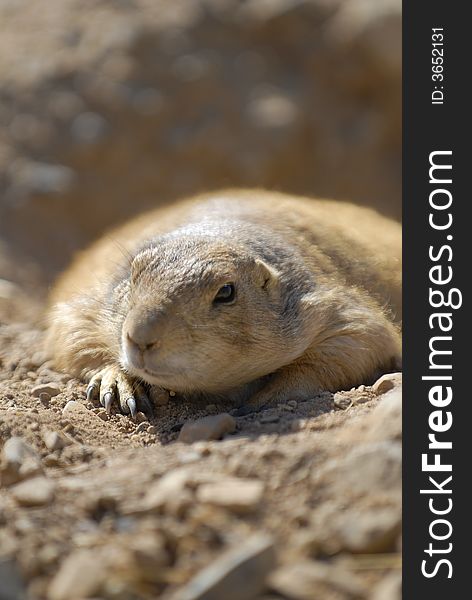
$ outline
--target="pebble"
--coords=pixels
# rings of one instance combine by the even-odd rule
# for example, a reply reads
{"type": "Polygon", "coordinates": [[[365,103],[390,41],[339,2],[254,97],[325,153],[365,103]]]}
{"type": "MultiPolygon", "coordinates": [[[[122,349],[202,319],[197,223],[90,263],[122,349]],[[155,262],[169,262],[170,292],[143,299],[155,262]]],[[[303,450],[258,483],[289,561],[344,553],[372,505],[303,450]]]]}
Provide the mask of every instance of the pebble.
{"type": "MultiPolygon", "coordinates": [[[[104,422],[100,414],[95,413],[93,410],[89,410],[81,401],[69,400],[62,410],[62,415],[72,421],[77,418],[81,425],[89,424],[91,427],[98,423],[103,424],[104,422]]],[[[103,410],[99,408],[99,412],[103,410]]]]}
{"type": "Polygon", "coordinates": [[[264,484],[260,481],[255,479],[229,478],[221,481],[204,484],[198,487],[196,495],[198,501],[212,505],[226,508],[236,513],[244,513],[253,512],[260,505],[264,490],[264,484]]]}
{"type": "Polygon", "coordinates": [[[256,534],[245,541],[228,550],[208,566],[201,571],[175,594],[174,600],[242,600],[253,600],[264,590],[266,578],[275,566],[275,558],[274,543],[271,537],[264,534],[256,534]]]}
{"type": "Polygon", "coordinates": [[[74,412],[78,412],[87,413],[89,412],[87,408],[81,403],[77,401],[72,400],[67,402],[62,411],[62,413],[64,416],[74,412]]]}
{"type": "Polygon", "coordinates": [[[385,508],[381,510],[371,510],[362,514],[352,513],[343,514],[335,528],[335,535],[329,537],[337,537],[339,541],[341,550],[345,550],[351,553],[362,554],[372,554],[382,552],[389,552],[395,550],[395,543],[401,531],[401,519],[400,510],[396,510],[392,508],[385,508]]]}
{"type": "MultiPolygon", "coordinates": [[[[393,497],[400,494],[402,469],[402,448],[399,442],[382,441],[355,447],[344,456],[337,458],[331,462],[322,475],[324,480],[330,482],[331,493],[333,497],[356,496],[370,496],[375,489],[377,493],[384,493],[393,497]],[[358,473],[362,473],[361,478],[358,473]]],[[[311,471],[316,485],[317,478],[321,475],[319,471],[311,471]]]]}
{"type": "Polygon", "coordinates": [[[45,392],[41,392],[39,395],[39,399],[42,404],[46,407],[48,407],[51,399],[51,395],[45,392]]]}
{"type": "Polygon", "coordinates": [[[52,451],[59,450],[70,444],[69,440],[68,440],[62,435],[55,431],[46,431],[43,435],[43,440],[48,450],[52,451]]]}
{"type": "Polygon", "coordinates": [[[50,398],[56,396],[61,392],[61,388],[57,384],[51,383],[46,384],[42,384],[35,386],[32,390],[32,396],[40,398],[42,394],[48,394],[50,398]]]}
{"type": "Polygon", "coordinates": [[[56,467],[60,465],[61,461],[59,457],[54,454],[49,454],[44,457],[42,463],[47,467],[56,467]]]}
{"type": "Polygon", "coordinates": [[[402,389],[397,387],[387,393],[382,399],[371,413],[367,415],[363,423],[363,438],[367,441],[383,441],[389,439],[401,441],[402,437],[402,389]]]}
{"type": "Polygon", "coordinates": [[[178,496],[183,494],[191,478],[190,472],[184,468],[178,468],[167,473],[157,482],[151,485],[143,501],[143,509],[149,511],[165,509],[167,505],[173,501],[178,496]]]}
{"type": "Polygon", "coordinates": [[[170,395],[168,391],[161,388],[155,387],[151,387],[149,391],[149,397],[152,402],[157,406],[163,406],[169,403],[169,396],[170,395]]]}
{"type": "Polygon", "coordinates": [[[338,566],[334,566],[320,561],[306,561],[286,565],[276,570],[269,578],[269,587],[289,600],[312,600],[316,598],[329,598],[333,597],[350,599],[367,597],[367,590],[358,578],[345,569],[338,566]]]}
{"type": "Polygon", "coordinates": [[[109,416],[106,411],[105,409],[102,409],[97,412],[96,413],[99,418],[104,421],[108,421],[109,420],[109,416]]]}
{"type": "Polygon", "coordinates": [[[202,453],[201,453],[197,451],[188,451],[190,452],[185,452],[179,455],[178,459],[180,464],[189,464],[195,462],[196,462],[202,458],[202,453]]]}
{"type": "Polygon", "coordinates": [[[140,424],[145,422],[148,423],[148,419],[146,415],[143,412],[139,411],[136,415],[136,421],[139,425],[140,424]]]}
{"type": "Polygon", "coordinates": [[[42,470],[40,458],[36,451],[24,441],[21,437],[13,436],[6,441],[3,448],[1,457],[2,457],[0,473],[1,485],[10,485],[27,478],[40,474],[42,470]]]}
{"type": "Polygon", "coordinates": [[[345,410],[351,407],[353,403],[352,397],[348,394],[344,392],[336,392],[333,397],[333,401],[335,409],[341,410],[345,410]]]}
{"type": "Polygon", "coordinates": [[[197,441],[204,440],[215,440],[220,439],[226,434],[234,432],[236,428],[236,422],[234,418],[226,412],[221,414],[208,416],[197,420],[185,423],[180,432],[178,437],[178,441],[190,444],[197,441]]]}
{"type": "Polygon", "coordinates": [[[48,598],[51,600],[70,600],[72,590],[74,598],[87,598],[99,595],[106,573],[101,561],[97,559],[96,552],[89,550],[76,550],[71,553],[62,563],[58,571],[53,578],[48,591],[48,598]]]}
{"type": "Polygon", "coordinates": [[[382,579],[375,587],[372,594],[371,600],[402,600],[402,580],[401,573],[391,573],[382,579]]]}
{"type": "Polygon", "coordinates": [[[17,484],[11,488],[12,495],[19,505],[28,507],[48,505],[53,500],[54,496],[55,484],[45,477],[38,476],[17,484]]]}
{"type": "Polygon", "coordinates": [[[145,432],[147,431],[149,427],[149,423],[146,421],[144,422],[142,422],[137,426],[136,431],[138,433],[145,432]]]}
{"type": "Polygon", "coordinates": [[[396,387],[402,385],[402,373],[389,373],[384,375],[377,380],[372,387],[373,392],[377,395],[382,395],[396,387]]]}
{"type": "Polygon", "coordinates": [[[156,426],[150,425],[147,430],[147,433],[150,434],[154,435],[157,434],[158,430],[156,426]]]}

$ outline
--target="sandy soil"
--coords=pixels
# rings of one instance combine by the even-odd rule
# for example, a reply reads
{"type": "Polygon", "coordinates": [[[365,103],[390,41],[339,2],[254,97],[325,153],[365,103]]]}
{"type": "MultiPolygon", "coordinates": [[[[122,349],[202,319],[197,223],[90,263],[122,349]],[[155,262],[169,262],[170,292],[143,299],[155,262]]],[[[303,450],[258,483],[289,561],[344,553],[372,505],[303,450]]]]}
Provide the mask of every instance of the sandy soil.
{"type": "Polygon", "coordinates": [[[223,439],[186,444],[178,439],[184,423],[232,411],[230,406],[187,406],[174,397],[156,407],[150,420],[139,414],[136,422],[86,402],[83,383],[56,372],[43,353],[41,316],[48,285],[76,250],[108,228],[141,210],[199,190],[231,186],[258,186],[359,201],[399,219],[401,184],[401,3],[395,0],[368,3],[355,0],[217,0],[92,0],[50,0],[41,7],[21,0],[0,3],[0,600],[148,599],[193,600],[400,600],[401,448],[401,377],[375,392],[369,387],[318,397],[303,403],[289,402],[255,415],[233,418],[223,439]]]}
{"type": "Polygon", "coordinates": [[[395,377],[388,392],[375,394],[370,387],[320,396],[308,402],[283,404],[257,414],[235,419],[236,430],[221,440],[185,444],[177,439],[183,423],[231,410],[230,406],[186,406],[174,396],[156,409],[149,421],[141,413],[135,422],[119,414],[106,415],[103,409],[85,401],[84,384],[54,371],[41,351],[42,333],[35,309],[24,299],[21,323],[15,321],[13,307],[4,301],[0,321],[0,446],[2,450],[0,499],[0,598],[19,598],[109,598],[294,599],[399,599],[401,476],[401,378],[395,377]]]}

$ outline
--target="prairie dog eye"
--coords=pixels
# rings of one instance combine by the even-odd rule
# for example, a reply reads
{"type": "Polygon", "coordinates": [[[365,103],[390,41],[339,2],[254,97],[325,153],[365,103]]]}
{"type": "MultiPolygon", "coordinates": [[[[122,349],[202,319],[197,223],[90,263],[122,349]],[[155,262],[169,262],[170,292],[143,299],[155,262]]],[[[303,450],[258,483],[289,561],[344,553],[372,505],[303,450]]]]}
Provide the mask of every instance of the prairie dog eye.
{"type": "Polygon", "coordinates": [[[233,283],[229,283],[222,286],[217,293],[213,301],[216,304],[222,304],[226,303],[227,304],[232,303],[235,297],[235,287],[233,283]]]}

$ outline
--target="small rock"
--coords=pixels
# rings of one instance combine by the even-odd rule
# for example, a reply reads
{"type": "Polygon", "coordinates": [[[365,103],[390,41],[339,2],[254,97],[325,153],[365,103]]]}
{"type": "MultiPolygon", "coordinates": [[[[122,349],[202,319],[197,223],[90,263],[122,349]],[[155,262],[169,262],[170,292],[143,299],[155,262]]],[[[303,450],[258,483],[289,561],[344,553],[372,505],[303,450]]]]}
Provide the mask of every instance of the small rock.
{"type": "Polygon", "coordinates": [[[389,373],[384,375],[377,380],[372,387],[373,392],[377,395],[381,395],[402,384],[402,373],[389,373]]]}
{"type": "Polygon", "coordinates": [[[234,418],[226,412],[221,414],[204,417],[195,421],[186,422],[179,433],[178,441],[186,443],[191,443],[202,440],[214,440],[221,439],[225,434],[234,432],[236,427],[236,422],[234,418]]]}
{"type": "Polygon", "coordinates": [[[136,415],[136,421],[139,425],[140,424],[145,422],[148,423],[148,419],[146,415],[143,412],[139,411],[136,415]]]}
{"type": "Polygon", "coordinates": [[[52,451],[59,450],[70,444],[70,441],[56,431],[46,431],[43,435],[43,440],[48,450],[52,451]]]}
{"type": "Polygon", "coordinates": [[[109,416],[106,411],[105,409],[101,409],[95,413],[100,419],[104,421],[108,421],[109,420],[109,416]]]}
{"type": "Polygon", "coordinates": [[[61,392],[61,388],[57,384],[51,383],[46,384],[42,384],[35,386],[32,390],[32,396],[40,398],[41,394],[48,394],[50,398],[57,395],[61,392]]]}
{"type": "Polygon", "coordinates": [[[143,501],[143,510],[149,511],[165,509],[175,498],[183,495],[185,489],[191,479],[190,472],[186,469],[182,468],[178,468],[166,474],[157,482],[151,485],[143,501]]]}
{"type": "Polygon", "coordinates": [[[270,576],[269,585],[274,591],[291,600],[309,600],[335,597],[340,598],[353,599],[366,598],[367,590],[358,578],[345,569],[319,561],[304,561],[281,567],[270,576]]]}
{"type": "Polygon", "coordinates": [[[106,576],[106,570],[103,568],[101,560],[97,560],[96,552],[89,550],[78,550],[73,552],[63,561],[58,571],[53,578],[49,588],[48,598],[51,600],[70,600],[72,592],[73,598],[87,598],[99,595],[103,583],[106,576]]]}
{"type": "Polygon", "coordinates": [[[217,482],[204,484],[199,487],[197,491],[197,498],[200,502],[222,507],[226,508],[237,513],[245,513],[254,511],[259,506],[264,490],[264,486],[261,481],[253,479],[232,478],[217,482]]]}
{"type": "Polygon", "coordinates": [[[154,435],[157,434],[157,427],[150,425],[147,430],[147,433],[150,434],[154,435]]]}
{"type": "Polygon", "coordinates": [[[336,392],[333,397],[333,401],[335,409],[340,410],[345,410],[351,407],[353,402],[351,395],[345,392],[336,392]]]}
{"type": "Polygon", "coordinates": [[[146,422],[142,422],[137,426],[136,431],[138,433],[145,432],[148,430],[149,424],[147,421],[146,422]]]}
{"type": "Polygon", "coordinates": [[[11,488],[12,495],[19,505],[28,507],[48,505],[52,501],[54,496],[55,484],[45,477],[36,477],[17,484],[11,488]]]}
{"type": "Polygon", "coordinates": [[[338,523],[334,528],[334,535],[330,536],[332,541],[338,538],[340,545],[339,549],[354,553],[371,554],[381,552],[387,552],[395,550],[395,543],[401,531],[401,516],[399,510],[385,508],[382,510],[371,510],[365,513],[360,514],[346,513],[340,518],[338,523]]]}
{"type": "Polygon", "coordinates": [[[383,578],[375,587],[370,600],[402,600],[402,578],[400,573],[392,573],[383,578]]]}
{"type": "Polygon", "coordinates": [[[42,404],[46,407],[49,406],[50,400],[51,400],[51,396],[48,393],[42,392],[39,395],[39,399],[42,404]]]}
{"type": "Polygon", "coordinates": [[[201,453],[197,451],[188,451],[190,452],[185,452],[179,455],[178,459],[180,464],[189,464],[195,462],[196,462],[202,458],[202,453],[201,453]]]}
{"type": "Polygon", "coordinates": [[[169,403],[169,396],[170,395],[168,391],[158,387],[152,386],[149,391],[149,397],[152,402],[157,406],[163,406],[169,403]]]}
{"type": "Polygon", "coordinates": [[[378,493],[384,493],[393,499],[400,495],[402,468],[402,451],[400,443],[384,441],[362,445],[354,448],[344,456],[334,459],[325,468],[318,471],[312,471],[313,480],[316,486],[319,477],[329,484],[330,493],[333,498],[339,498],[347,496],[351,498],[363,496],[370,497],[374,490],[378,493]]]}
{"type": "Polygon", "coordinates": [[[130,567],[130,562],[134,572],[141,580],[161,582],[161,568],[169,564],[169,554],[166,548],[166,541],[164,536],[158,535],[154,532],[141,532],[130,543],[128,549],[128,556],[126,556],[126,563],[123,570],[130,567]]]}
{"type": "MultiPolygon", "coordinates": [[[[103,417],[88,409],[81,401],[69,400],[62,410],[62,415],[74,424],[75,419],[82,426],[86,426],[88,425],[93,427],[97,424],[104,425],[103,417]]],[[[99,412],[103,409],[99,409],[99,412]]]]}
{"type": "Polygon", "coordinates": [[[42,461],[45,466],[48,467],[56,467],[60,465],[61,461],[59,457],[54,454],[49,454],[44,457],[42,461]]]}
{"type": "Polygon", "coordinates": [[[42,470],[40,458],[36,451],[25,442],[21,437],[13,436],[6,441],[2,450],[0,472],[1,485],[10,485],[27,478],[40,474],[42,470]]]}
{"type": "Polygon", "coordinates": [[[89,412],[87,408],[81,403],[77,401],[71,400],[67,402],[62,411],[62,413],[64,416],[74,412],[78,412],[87,413],[89,412]]]}
{"type": "Polygon", "coordinates": [[[383,395],[382,399],[375,408],[365,419],[363,425],[363,438],[367,441],[384,441],[388,439],[401,441],[402,435],[402,391],[401,387],[397,387],[383,395]]]}
{"type": "Polygon", "coordinates": [[[275,556],[273,539],[263,534],[255,534],[250,538],[227,551],[199,573],[175,595],[174,600],[223,600],[253,600],[264,590],[266,578],[275,566],[275,556]]]}

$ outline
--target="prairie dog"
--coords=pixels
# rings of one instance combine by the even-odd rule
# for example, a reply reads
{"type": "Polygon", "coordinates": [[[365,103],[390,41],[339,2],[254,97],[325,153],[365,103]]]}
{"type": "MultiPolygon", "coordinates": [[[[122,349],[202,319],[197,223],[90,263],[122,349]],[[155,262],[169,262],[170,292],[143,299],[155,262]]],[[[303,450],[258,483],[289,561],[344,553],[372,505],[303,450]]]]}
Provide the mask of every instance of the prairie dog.
{"type": "Polygon", "coordinates": [[[88,397],[97,396],[108,411],[115,401],[123,412],[134,415],[140,403],[147,410],[146,389],[148,384],[172,390],[189,401],[192,397],[229,398],[251,411],[271,402],[309,399],[322,390],[334,391],[369,382],[382,373],[399,367],[401,352],[401,230],[400,225],[366,208],[340,202],[302,198],[260,190],[229,190],[203,195],[146,213],[107,234],[78,256],[52,291],[47,346],[58,368],[89,381],[88,397]]]}

